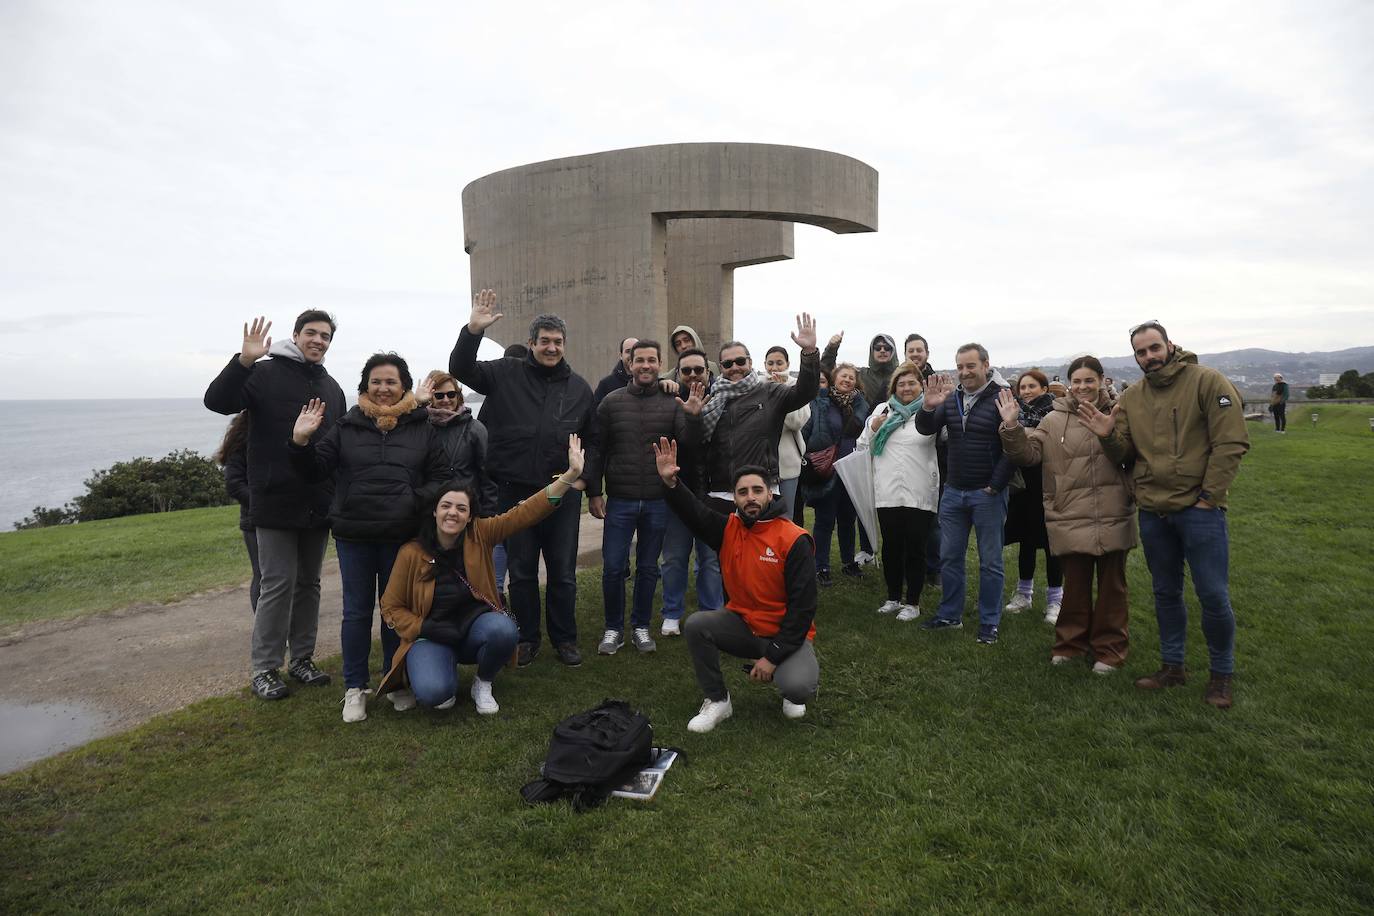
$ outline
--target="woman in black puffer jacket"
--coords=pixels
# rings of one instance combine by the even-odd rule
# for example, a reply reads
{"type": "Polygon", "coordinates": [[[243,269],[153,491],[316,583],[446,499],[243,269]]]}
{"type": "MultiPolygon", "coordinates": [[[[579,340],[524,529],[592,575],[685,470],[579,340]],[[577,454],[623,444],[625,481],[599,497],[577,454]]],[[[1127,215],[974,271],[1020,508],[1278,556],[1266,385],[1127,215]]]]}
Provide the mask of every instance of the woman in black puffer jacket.
{"type": "MultiPolygon", "coordinates": [[[[314,400],[303,409],[293,431],[290,456],[299,473],[309,481],[333,476],[336,487],[329,514],[339,561],[343,598],[341,640],[345,685],[344,722],[364,720],[373,612],[378,596],[385,590],[398,550],[418,531],[421,506],[431,503],[444,483],[448,465],[425,408],[418,405],[411,390],[412,378],[405,360],[393,353],[378,353],[369,358],[362,371],[357,404],[315,444],[309,437],[323,420],[323,405],[314,400]]],[[[382,627],[383,671],[389,670],[400,639],[393,629],[382,627]]],[[[398,707],[410,708],[414,698],[396,694],[390,697],[398,707]]]]}
{"type": "MultiPolygon", "coordinates": [[[[836,461],[853,452],[869,411],[863,393],[859,390],[857,369],[851,363],[840,363],[829,373],[821,372],[827,387],[822,388],[813,402],[811,418],[802,429],[808,452],[837,445],[836,461]]],[[[858,579],[863,573],[854,558],[857,513],[846,489],[835,475],[819,487],[807,491],[814,510],[815,556],[818,584],[828,586],[832,584],[830,569],[830,548],[831,536],[838,524],[842,572],[858,579]]]]}
{"type": "MultiPolygon", "coordinates": [[[[1025,487],[1010,496],[1004,530],[1004,545],[1019,544],[1017,590],[1005,608],[1007,612],[1018,613],[1032,606],[1034,577],[1037,551],[1043,551],[1046,559],[1047,592],[1045,622],[1056,623],[1062,601],[1063,575],[1059,560],[1050,552],[1043,503],[1043,486],[1041,468],[1033,465],[1019,468],[1025,487]]],[[[1056,397],[1049,391],[1050,381],[1040,369],[1030,369],[1023,373],[1016,382],[1016,395],[1021,408],[1018,425],[1027,429],[1037,428],[1041,420],[1051,412],[1056,397]]]]}

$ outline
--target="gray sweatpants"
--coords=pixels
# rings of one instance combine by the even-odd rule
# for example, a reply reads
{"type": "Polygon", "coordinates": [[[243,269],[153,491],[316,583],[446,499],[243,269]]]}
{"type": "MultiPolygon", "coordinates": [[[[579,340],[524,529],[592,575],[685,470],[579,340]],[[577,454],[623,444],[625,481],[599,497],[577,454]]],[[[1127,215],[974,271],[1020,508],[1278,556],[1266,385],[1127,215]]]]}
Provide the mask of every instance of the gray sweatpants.
{"type": "MultiPolygon", "coordinates": [[[[711,611],[700,611],[687,617],[683,630],[692,658],[697,680],[705,698],[715,701],[726,700],[728,693],[720,668],[720,652],[751,661],[763,657],[771,640],[754,635],[741,616],[727,609],[711,611]]],[[[794,703],[805,704],[816,694],[819,678],[819,667],[811,641],[807,641],[775,669],[773,681],[785,699],[794,703]]]]}
{"type": "Polygon", "coordinates": [[[281,667],[288,644],[292,661],[313,655],[317,636],[320,598],[320,575],[329,535],[328,529],[274,529],[258,527],[257,534],[261,584],[251,641],[251,663],[253,673],[281,667]]]}

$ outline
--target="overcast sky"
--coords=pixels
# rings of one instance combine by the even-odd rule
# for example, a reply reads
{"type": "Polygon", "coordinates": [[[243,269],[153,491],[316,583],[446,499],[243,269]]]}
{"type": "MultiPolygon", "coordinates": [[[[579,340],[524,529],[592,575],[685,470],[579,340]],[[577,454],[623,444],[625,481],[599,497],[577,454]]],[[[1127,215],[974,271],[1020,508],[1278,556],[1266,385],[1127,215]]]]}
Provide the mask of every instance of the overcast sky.
{"type": "MultiPolygon", "coordinates": [[[[302,307],[326,307],[342,324],[327,363],[348,388],[367,351],[395,348],[418,368],[442,365],[469,307],[468,259],[462,250],[460,191],[468,181],[508,166],[607,149],[686,141],[772,142],[830,149],[864,160],[880,172],[880,232],[846,237],[799,225],[795,259],[736,272],[736,335],[758,348],[783,341],[796,309],[815,312],[823,338],[843,326],[846,357],[861,358],[872,333],[920,331],[931,340],[937,365],[950,365],[955,344],[977,338],[1002,365],[1086,351],[1119,356],[1130,324],[1157,317],[1181,343],[1200,352],[1247,346],[1314,351],[1374,343],[1374,2],[985,3],[571,4],[94,2],[0,2],[0,346],[10,379],[2,398],[71,397],[72,386],[107,397],[197,396],[239,344],[244,317],[266,312],[282,331],[302,307]]],[[[593,382],[610,367],[575,366],[593,382]]]]}

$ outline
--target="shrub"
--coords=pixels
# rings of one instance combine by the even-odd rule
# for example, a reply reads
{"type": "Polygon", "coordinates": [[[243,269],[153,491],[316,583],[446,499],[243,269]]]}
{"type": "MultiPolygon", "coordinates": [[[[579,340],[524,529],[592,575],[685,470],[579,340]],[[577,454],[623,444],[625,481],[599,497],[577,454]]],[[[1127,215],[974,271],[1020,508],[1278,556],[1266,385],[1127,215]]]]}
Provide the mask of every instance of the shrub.
{"type": "Polygon", "coordinates": [[[87,491],[61,508],[35,507],[32,514],[16,524],[16,528],[32,528],[141,514],[224,505],[232,502],[226,491],[220,469],[214,461],[191,450],[179,450],[157,460],[143,457],[117,463],[106,469],[96,471],[85,483],[87,491]]]}

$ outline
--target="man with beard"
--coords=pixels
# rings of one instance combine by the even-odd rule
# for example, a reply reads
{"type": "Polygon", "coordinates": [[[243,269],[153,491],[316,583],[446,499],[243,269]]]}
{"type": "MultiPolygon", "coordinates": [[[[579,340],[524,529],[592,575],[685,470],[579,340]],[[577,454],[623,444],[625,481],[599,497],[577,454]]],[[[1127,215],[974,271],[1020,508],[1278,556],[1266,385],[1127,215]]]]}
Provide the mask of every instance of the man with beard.
{"type": "Polygon", "coordinates": [[[1217,709],[1232,706],[1235,618],[1229,599],[1229,535],[1226,514],[1228,492],[1249,444],[1240,394],[1223,374],[1198,364],[1196,355],[1174,345],[1161,324],[1151,320],[1132,329],[1130,339],[1136,361],[1146,376],[1143,384],[1131,385],[1108,415],[1087,404],[1079,407],[1080,419],[1102,439],[1103,448],[1115,462],[1134,461],[1133,474],[1139,511],[1140,538],[1152,579],[1163,663],[1159,671],[1135,681],[1138,688],[1153,691],[1186,683],[1185,656],[1187,613],[1184,601],[1184,565],[1188,566],[1202,611],[1201,627],[1208,646],[1211,676],[1203,698],[1217,709]]]}
{"type": "Polygon", "coordinates": [[[978,643],[988,645],[998,642],[1004,580],[1002,552],[1007,502],[1006,489],[1014,469],[1003,451],[998,429],[1002,420],[996,402],[1001,386],[994,380],[987,350],[978,343],[968,343],[956,351],[957,391],[948,377],[939,374],[930,380],[916,422],[917,431],[930,436],[948,430],[948,477],[940,502],[942,600],[935,614],[921,626],[928,630],[955,629],[962,627],[965,590],[965,555],[970,528],[976,533],[980,569],[978,602],[979,618],[978,643]]]}
{"type": "Polygon", "coordinates": [[[625,581],[629,575],[630,541],[637,540],[634,585],[630,622],[634,647],[643,654],[657,649],[649,631],[655,593],[660,575],[658,560],[664,541],[667,508],[664,502],[664,488],[656,469],[651,446],[661,438],[681,439],[687,430],[682,400],[660,389],[660,345],[651,339],[632,343],[631,380],[625,387],[608,394],[597,409],[599,439],[596,464],[589,477],[595,483],[605,479],[606,504],[603,532],[603,593],[605,630],[597,652],[613,656],[624,644],[625,616],[625,581]]]}
{"type": "Polygon", "coordinates": [[[720,652],[748,660],[750,680],[776,683],[783,697],[782,711],[786,718],[801,718],[819,683],[819,669],[813,647],[817,591],[814,569],[814,545],[810,535],[788,518],[788,505],[773,497],[770,475],[763,467],[747,466],[737,469],[732,492],[734,511],[726,516],[702,504],[684,487],[678,486],[677,443],[662,438],[654,447],[658,474],[666,488],[668,506],[700,537],[718,551],[728,599],[724,609],[699,612],[689,617],[684,629],[698,683],[705,697],[699,713],[688,722],[688,730],[704,734],[732,715],[732,706],[720,668],[720,652]]]}

